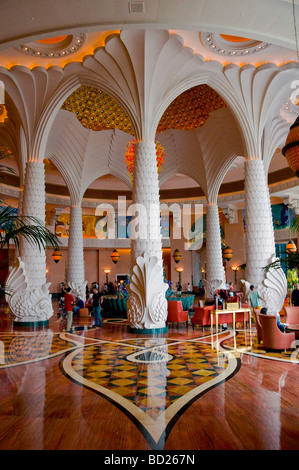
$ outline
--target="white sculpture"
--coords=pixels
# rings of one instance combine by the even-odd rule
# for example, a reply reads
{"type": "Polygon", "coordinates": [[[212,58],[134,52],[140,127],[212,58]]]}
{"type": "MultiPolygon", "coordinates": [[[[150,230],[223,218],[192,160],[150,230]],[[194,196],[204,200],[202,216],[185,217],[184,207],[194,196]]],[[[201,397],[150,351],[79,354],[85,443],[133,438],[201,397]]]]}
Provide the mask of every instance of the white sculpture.
{"type": "MultiPolygon", "coordinates": [[[[257,286],[261,296],[264,300],[263,304],[267,309],[267,313],[276,315],[280,312],[283,307],[284,303],[287,293],[287,280],[282,268],[270,268],[265,274],[264,280],[259,284],[257,286]]],[[[250,282],[244,280],[240,280],[244,287],[244,298],[246,299],[250,291],[250,282]]],[[[270,262],[273,262],[277,259],[273,256],[270,262]]]]}
{"type": "Polygon", "coordinates": [[[19,322],[43,322],[48,320],[53,315],[53,311],[51,295],[49,292],[49,287],[51,283],[47,283],[41,286],[35,287],[30,287],[26,273],[24,263],[19,256],[16,260],[16,264],[11,271],[6,281],[6,288],[9,294],[5,296],[7,302],[11,311],[15,317],[15,320],[19,322]]]}
{"type": "Polygon", "coordinates": [[[130,293],[130,297],[128,301],[128,318],[132,328],[145,329],[149,329],[164,328],[167,317],[167,302],[165,293],[169,285],[163,281],[163,269],[157,257],[155,256],[150,257],[149,253],[145,251],[144,256],[137,257],[136,264],[133,268],[129,289],[130,293]]]}
{"type": "Polygon", "coordinates": [[[222,288],[223,282],[223,280],[216,279],[212,281],[208,281],[208,280],[204,282],[206,288],[207,294],[211,294],[213,297],[217,292],[218,290],[222,288]]]}
{"type": "MultiPolygon", "coordinates": [[[[285,274],[281,268],[270,268],[266,273],[261,290],[261,294],[265,301],[268,310],[267,314],[276,314],[280,312],[283,307],[284,303],[287,293],[287,280],[285,274]]],[[[270,262],[274,262],[276,259],[274,256],[270,262]]]]}
{"type": "Polygon", "coordinates": [[[71,289],[72,293],[77,297],[78,297],[83,300],[85,299],[86,295],[86,286],[88,281],[81,283],[80,284],[73,281],[69,281],[68,284],[71,289]]]}

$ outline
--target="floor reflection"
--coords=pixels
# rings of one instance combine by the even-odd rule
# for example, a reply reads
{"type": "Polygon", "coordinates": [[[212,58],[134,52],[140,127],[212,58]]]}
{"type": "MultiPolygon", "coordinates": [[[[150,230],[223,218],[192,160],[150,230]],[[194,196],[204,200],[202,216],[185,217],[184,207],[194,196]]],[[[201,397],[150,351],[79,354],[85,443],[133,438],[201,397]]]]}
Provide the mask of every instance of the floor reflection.
{"type": "Polygon", "coordinates": [[[97,344],[90,345],[70,353],[62,363],[65,372],[70,378],[115,402],[136,421],[151,443],[152,447],[162,448],[166,433],[172,420],[177,419],[185,407],[201,394],[229,377],[239,368],[235,358],[229,358],[224,354],[221,361],[218,353],[213,352],[208,344],[197,341],[178,341],[163,339],[139,339],[130,341],[118,342],[101,341],[97,344]]]}

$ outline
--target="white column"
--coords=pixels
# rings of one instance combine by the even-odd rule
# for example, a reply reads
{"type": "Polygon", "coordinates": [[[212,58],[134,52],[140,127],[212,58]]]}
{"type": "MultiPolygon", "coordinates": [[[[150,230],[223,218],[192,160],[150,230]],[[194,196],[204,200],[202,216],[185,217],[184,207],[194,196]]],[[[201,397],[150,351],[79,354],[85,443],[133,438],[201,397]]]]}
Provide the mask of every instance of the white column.
{"type": "Polygon", "coordinates": [[[82,219],[82,210],[80,205],[72,205],[70,212],[70,221],[68,245],[68,258],[67,281],[69,285],[72,289],[75,295],[77,295],[85,299],[85,288],[86,284],[85,279],[84,253],[83,244],[82,219]]]}
{"type": "Polygon", "coordinates": [[[132,238],[132,250],[134,258],[141,256],[147,251],[152,256],[157,256],[159,260],[162,260],[162,244],[160,226],[160,213],[159,190],[159,185],[156,158],[156,150],[154,142],[145,143],[141,142],[135,144],[134,176],[133,181],[133,202],[136,206],[138,212],[138,205],[141,210],[138,215],[139,231],[137,238],[132,238]]]}
{"type": "Polygon", "coordinates": [[[217,204],[207,204],[206,223],[206,275],[208,295],[218,289],[225,287],[225,271],[223,265],[221,243],[221,237],[219,217],[218,206],[217,204]]]}
{"type": "Polygon", "coordinates": [[[272,256],[275,255],[275,244],[273,224],[269,191],[266,179],[263,162],[260,160],[247,160],[245,163],[245,195],[246,239],[246,277],[250,284],[259,285],[264,279],[262,268],[271,262],[272,256]]]}
{"type": "Polygon", "coordinates": [[[128,318],[132,328],[141,329],[158,329],[165,328],[167,316],[167,302],[165,298],[165,292],[168,286],[163,281],[162,250],[160,223],[159,186],[156,157],[155,142],[137,142],[135,146],[133,189],[133,204],[132,208],[137,216],[135,221],[138,225],[133,224],[131,232],[132,236],[131,247],[132,259],[131,263],[132,269],[130,280],[130,296],[128,304],[128,318]]]}
{"type": "MultiPolygon", "coordinates": [[[[16,257],[15,264],[7,278],[6,282],[11,294],[6,299],[13,314],[15,323],[30,324],[46,324],[53,313],[53,309],[51,297],[49,290],[50,283],[46,283],[46,257],[45,250],[29,243],[23,237],[21,245],[21,257],[16,257]]],[[[22,205],[22,216],[33,216],[39,219],[39,220],[45,226],[45,178],[44,163],[41,161],[28,161],[26,165],[24,191],[22,205]]]]}
{"type": "MultiPolygon", "coordinates": [[[[33,216],[39,219],[44,226],[45,224],[45,170],[43,161],[28,161],[26,167],[23,199],[22,204],[22,216],[33,216]]],[[[27,275],[30,287],[38,287],[44,285],[46,282],[46,257],[45,250],[37,248],[23,239],[21,246],[21,257],[25,264],[27,275]]]]}
{"type": "Polygon", "coordinates": [[[193,250],[191,252],[192,270],[193,281],[193,285],[198,287],[200,278],[200,264],[199,253],[193,250]]]}

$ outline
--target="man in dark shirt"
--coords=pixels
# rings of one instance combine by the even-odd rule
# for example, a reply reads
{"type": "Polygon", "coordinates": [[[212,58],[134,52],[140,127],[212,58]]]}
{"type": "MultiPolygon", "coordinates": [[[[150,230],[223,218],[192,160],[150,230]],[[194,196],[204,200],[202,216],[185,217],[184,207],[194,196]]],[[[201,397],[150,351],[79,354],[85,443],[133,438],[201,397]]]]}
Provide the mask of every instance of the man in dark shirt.
{"type": "Polygon", "coordinates": [[[291,302],[293,306],[299,306],[299,284],[296,284],[296,288],[292,293],[291,302]]]}
{"type": "Polygon", "coordinates": [[[93,293],[93,307],[94,319],[95,323],[93,326],[93,327],[97,327],[97,326],[101,327],[102,325],[101,306],[102,299],[100,294],[97,288],[94,288],[92,289],[93,293]]]}

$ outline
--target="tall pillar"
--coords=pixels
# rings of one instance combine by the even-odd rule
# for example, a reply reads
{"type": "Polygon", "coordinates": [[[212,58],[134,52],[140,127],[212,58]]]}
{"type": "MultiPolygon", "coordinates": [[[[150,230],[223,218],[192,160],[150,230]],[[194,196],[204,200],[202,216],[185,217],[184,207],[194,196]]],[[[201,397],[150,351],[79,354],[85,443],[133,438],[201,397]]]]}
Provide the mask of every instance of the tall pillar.
{"type": "Polygon", "coordinates": [[[260,285],[264,279],[264,274],[262,268],[272,261],[273,254],[275,257],[275,244],[273,224],[269,192],[263,162],[260,160],[247,160],[245,163],[245,194],[246,238],[246,277],[249,282],[254,285],[260,285]]]}
{"type": "Polygon", "coordinates": [[[200,262],[199,253],[193,250],[191,252],[192,270],[193,286],[197,286],[198,287],[201,276],[200,275],[200,262]]]}
{"type": "Polygon", "coordinates": [[[87,282],[85,279],[84,252],[83,245],[82,218],[82,210],[80,205],[72,205],[70,212],[70,221],[68,245],[68,258],[67,281],[75,295],[85,299],[85,289],[87,282]]]}
{"type": "MultiPolygon", "coordinates": [[[[28,161],[26,166],[25,175],[24,191],[22,205],[22,216],[33,216],[37,218],[45,225],[45,170],[43,161],[28,161]]],[[[35,246],[34,246],[24,239],[23,238],[21,248],[21,257],[25,264],[28,279],[30,287],[36,287],[44,285],[46,282],[46,257],[45,250],[40,250],[35,246]]]]}
{"type": "Polygon", "coordinates": [[[168,286],[163,280],[162,245],[160,223],[159,185],[156,158],[155,142],[137,142],[135,146],[134,173],[133,182],[133,203],[132,207],[137,217],[131,228],[131,263],[132,269],[130,281],[130,296],[128,304],[128,318],[130,322],[131,328],[139,330],[153,330],[166,328],[167,310],[167,302],[164,296],[168,286]]]}
{"type": "MultiPolygon", "coordinates": [[[[49,319],[53,314],[53,310],[51,296],[49,289],[50,283],[46,283],[46,257],[45,250],[29,243],[23,237],[21,245],[21,257],[16,258],[15,266],[12,269],[6,281],[10,294],[6,299],[12,312],[15,317],[15,324],[19,323],[26,326],[47,324],[49,319]]],[[[28,161],[26,167],[23,199],[22,204],[22,216],[33,216],[39,219],[39,221],[45,226],[45,174],[43,161],[28,161]]],[[[31,223],[26,221],[27,224],[31,223]]]]}
{"type": "Polygon", "coordinates": [[[134,258],[141,256],[147,251],[152,256],[156,256],[161,262],[162,258],[162,242],[160,226],[160,213],[159,190],[159,185],[156,158],[155,142],[144,143],[140,142],[135,144],[135,157],[133,187],[133,204],[136,205],[136,210],[140,209],[138,216],[138,232],[137,236],[132,238],[132,250],[134,258]]]}
{"type": "Polygon", "coordinates": [[[225,288],[225,271],[223,266],[221,242],[221,237],[219,217],[218,206],[217,204],[207,204],[206,223],[206,270],[207,292],[208,295],[215,292],[218,289],[225,288]]]}

